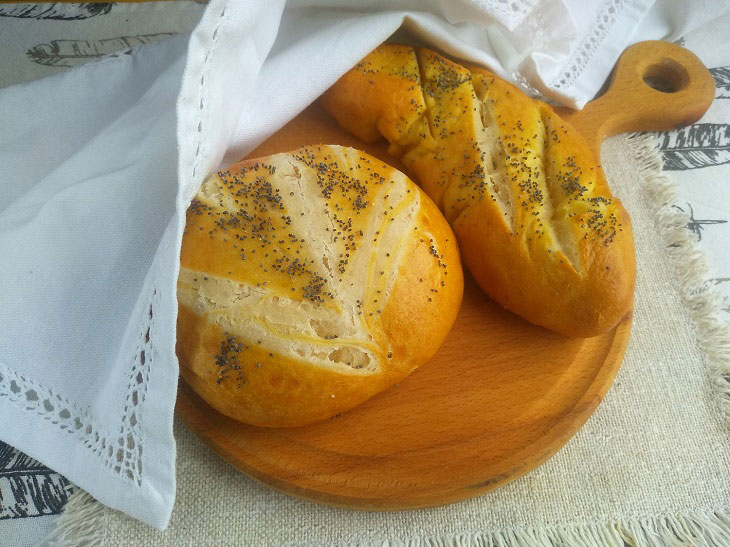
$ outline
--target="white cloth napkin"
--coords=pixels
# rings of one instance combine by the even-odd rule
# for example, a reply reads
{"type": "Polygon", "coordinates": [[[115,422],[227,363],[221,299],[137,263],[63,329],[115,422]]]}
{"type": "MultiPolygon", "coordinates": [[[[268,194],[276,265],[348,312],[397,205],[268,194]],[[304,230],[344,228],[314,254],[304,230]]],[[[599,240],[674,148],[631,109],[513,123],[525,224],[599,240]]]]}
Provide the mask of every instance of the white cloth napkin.
{"type": "Polygon", "coordinates": [[[599,89],[620,51],[632,40],[662,36],[637,36],[636,29],[652,1],[607,0],[590,4],[528,0],[393,2],[316,1],[212,0],[187,45],[184,38],[172,39],[32,84],[11,87],[0,92],[0,287],[0,437],[63,474],[104,503],[156,527],[167,525],[174,500],[174,445],[172,423],[178,364],[174,352],[178,258],[185,208],[204,178],[225,162],[239,158],[301,110],[365,54],[400,28],[443,51],[486,65],[520,85],[567,104],[582,105],[599,89]]]}
{"type": "Polygon", "coordinates": [[[0,431],[3,439],[94,492],[99,499],[159,526],[167,520],[174,497],[174,441],[171,430],[177,375],[174,344],[177,215],[175,211],[177,153],[174,105],[184,64],[187,35],[140,50],[133,57],[119,56],[32,84],[7,88],[0,97],[0,178],[3,191],[0,197],[0,396],[0,431]]]}

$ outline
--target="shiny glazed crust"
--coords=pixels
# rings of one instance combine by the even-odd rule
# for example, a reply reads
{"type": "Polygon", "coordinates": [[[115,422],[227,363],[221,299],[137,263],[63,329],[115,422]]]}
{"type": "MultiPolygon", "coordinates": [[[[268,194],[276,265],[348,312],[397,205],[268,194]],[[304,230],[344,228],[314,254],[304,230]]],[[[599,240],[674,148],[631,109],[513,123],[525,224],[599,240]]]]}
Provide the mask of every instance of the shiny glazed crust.
{"type": "Polygon", "coordinates": [[[178,289],[179,310],[177,350],[184,379],[203,399],[226,416],[255,425],[275,427],[296,426],[319,421],[349,409],[403,379],[436,352],[456,318],[463,292],[463,277],[454,234],[433,202],[401,173],[365,153],[339,146],[319,146],[242,162],[207,179],[189,208],[183,241],[178,289]]]}
{"type": "Polygon", "coordinates": [[[589,337],[608,331],[632,311],[635,272],[635,257],[630,218],[618,199],[612,195],[601,170],[582,137],[547,105],[531,98],[485,69],[457,64],[428,49],[384,43],[340,79],[321,99],[325,108],[346,129],[367,142],[386,136],[390,152],[400,158],[444,213],[457,236],[463,261],[479,284],[497,303],[530,321],[569,336],[589,337]]]}

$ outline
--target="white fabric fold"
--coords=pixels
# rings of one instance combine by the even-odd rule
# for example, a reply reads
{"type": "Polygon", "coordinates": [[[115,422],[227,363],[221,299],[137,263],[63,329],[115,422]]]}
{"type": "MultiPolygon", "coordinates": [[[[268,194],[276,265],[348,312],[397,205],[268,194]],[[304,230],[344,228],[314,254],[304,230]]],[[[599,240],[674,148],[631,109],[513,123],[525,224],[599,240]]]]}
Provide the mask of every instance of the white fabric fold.
{"type": "Polygon", "coordinates": [[[0,96],[0,145],[2,152],[0,208],[0,405],[1,438],[91,491],[105,503],[159,527],[168,521],[174,497],[174,440],[171,432],[177,373],[174,345],[174,264],[177,251],[169,237],[177,233],[175,212],[177,147],[174,104],[182,74],[187,36],[180,36],[138,51],[134,56],[121,55],[34,83],[5,89],[0,96]]]}

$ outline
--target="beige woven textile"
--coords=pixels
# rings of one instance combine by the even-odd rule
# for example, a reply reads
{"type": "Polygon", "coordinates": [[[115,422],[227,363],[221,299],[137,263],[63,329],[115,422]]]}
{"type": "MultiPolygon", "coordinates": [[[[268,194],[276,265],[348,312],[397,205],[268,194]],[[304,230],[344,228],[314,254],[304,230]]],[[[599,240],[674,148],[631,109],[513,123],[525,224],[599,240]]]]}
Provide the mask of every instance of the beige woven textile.
{"type": "Polygon", "coordinates": [[[604,143],[602,158],[609,181],[633,217],[638,259],[637,291],[632,335],[623,366],[605,400],[576,436],[547,463],[520,479],[492,493],[445,507],[407,512],[371,513],[332,508],[289,497],[248,478],[221,460],[181,424],[175,426],[178,443],[177,500],[169,530],[160,533],[119,513],[77,497],[68,509],[65,540],[74,545],[85,539],[100,545],[201,545],[309,546],[314,545],[519,545],[624,545],[624,541],[639,545],[730,545],[730,445],[727,380],[730,337],[713,320],[714,295],[701,287],[703,267],[680,212],[670,207],[673,187],[662,175],[652,136],[618,136],[604,143]]]}

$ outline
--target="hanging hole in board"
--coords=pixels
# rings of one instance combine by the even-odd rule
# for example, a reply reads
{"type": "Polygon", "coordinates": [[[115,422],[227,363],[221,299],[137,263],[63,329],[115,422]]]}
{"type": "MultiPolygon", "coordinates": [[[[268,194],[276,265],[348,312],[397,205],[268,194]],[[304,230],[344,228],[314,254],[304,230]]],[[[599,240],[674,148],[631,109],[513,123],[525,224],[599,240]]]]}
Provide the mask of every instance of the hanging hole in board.
{"type": "Polygon", "coordinates": [[[664,93],[674,93],[679,91],[686,87],[689,82],[689,75],[684,67],[672,59],[664,58],[659,63],[651,64],[644,70],[643,81],[651,88],[664,93]]]}

